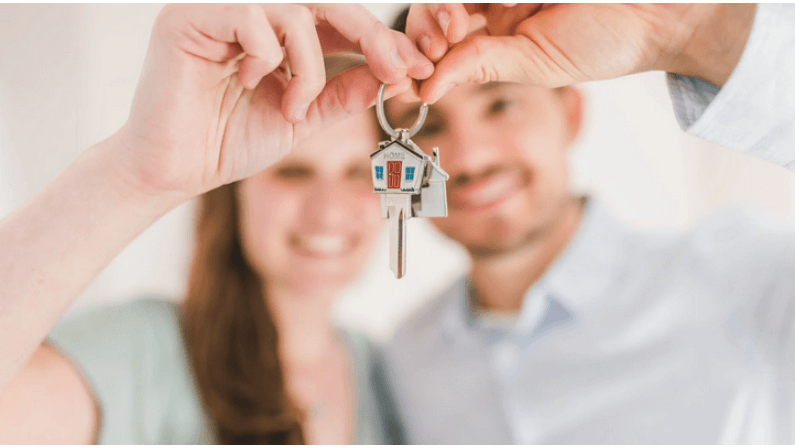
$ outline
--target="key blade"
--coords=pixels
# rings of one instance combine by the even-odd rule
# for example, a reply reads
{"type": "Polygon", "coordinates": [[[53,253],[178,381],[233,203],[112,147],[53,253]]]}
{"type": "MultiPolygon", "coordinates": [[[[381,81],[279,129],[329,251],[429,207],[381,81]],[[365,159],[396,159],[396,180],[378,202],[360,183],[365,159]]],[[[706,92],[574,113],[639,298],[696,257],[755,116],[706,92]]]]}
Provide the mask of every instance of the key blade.
{"type": "Polygon", "coordinates": [[[398,279],[402,278],[405,274],[406,268],[406,257],[405,257],[407,238],[406,237],[406,212],[405,208],[399,207],[390,218],[390,268],[398,279]]]}
{"type": "Polygon", "coordinates": [[[407,248],[406,225],[406,221],[412,217],[411,202],[411,194],[386,194],[385,199],[389,223],[390,232],[390,268],[398,279],[402,278],[406,272],[406,252],[407,248]]]}

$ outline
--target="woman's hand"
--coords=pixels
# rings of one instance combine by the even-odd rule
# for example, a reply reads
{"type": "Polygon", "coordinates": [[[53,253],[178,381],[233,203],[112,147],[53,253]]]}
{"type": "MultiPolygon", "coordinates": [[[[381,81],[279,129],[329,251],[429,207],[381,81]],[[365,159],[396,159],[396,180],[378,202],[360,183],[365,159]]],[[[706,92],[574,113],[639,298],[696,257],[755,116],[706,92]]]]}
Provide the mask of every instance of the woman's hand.
{"type": "Polygon", "coordinates": [[[436,4],[412,5],[407,24],[407,33],[432,61],[438,61],[434,74],[421,84],[420,95],[426,102],[435,102],[453,86],[467,82],[507,81],[528,83],[548,87],[557,87],[585,81],[608,79],[650,70],[660,70],[701,77],[718,85],[722,84],[736,65],[747,40],[754,15],[754,5],[676,4],[661,5],[575,4],[436,4]]]}
{"type": "Polygon", "coordinates": [[[434,67],[404,35],[390,30],[360,5],[316,5],[268,4],[264,5],[168,5],[157,18],[129,120],[113,139],[118,150],[118,170],[145,191],[183,194],[187,198],[254,174],[268,167],[289,152],[297,141],[322,127],[373,105],[380,82],[395,84],[392,95],[409,87],[411,78],[428,78],[434,67]],[[358,51],[366,57],[368,65],[355,68],[326,83],[323,59],[324,53],[358,51]]]}
{"type": "MultiPolygon", "coordinates": [[[[72,421],[94,422],[93,407],[59,409],[61,416],[46,411],[76,400],[74,394],[34,403],[37,384],[61,384],[63,377],[22,370],[54,324],[91,280],[133,239],[166,212],[192,196],[255,173],[269,166],[293,147],[295,141],[326,125],[373,105],[381,81],[407,88],[411,78],[426,78],[434,68],[405,35],[390,30],[359,5],[300,6],[275,4],[262,6],[206,5],[167,6],[157,19],[128,122],[110,138],[91,147],[29,203],[0,222],[0,354],[0,398],[15,378],[19,378],[18,401],[1,403],[0,430],[23,419],[35,419],[45,414],[59,420],[53,428],[69,428],[73,440],[94,440],[90,427],[80,427],[72,421]],[[354,50],[363,53],[369,62],[325,83],[323,53],[354,50]],[[277,67],[289,64],[293,77],[288,80],[277,67]]],[[[82,396],[82,402],[92,403],[90,395],[72,390],[82,396]]]]}

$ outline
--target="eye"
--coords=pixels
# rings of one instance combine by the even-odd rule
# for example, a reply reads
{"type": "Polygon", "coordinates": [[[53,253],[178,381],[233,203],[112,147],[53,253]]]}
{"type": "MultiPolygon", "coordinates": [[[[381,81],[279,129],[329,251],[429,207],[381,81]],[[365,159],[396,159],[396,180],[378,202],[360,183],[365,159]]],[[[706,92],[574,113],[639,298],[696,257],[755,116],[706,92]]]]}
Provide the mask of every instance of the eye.
{"type": "Polygon", "coordinates": [[[311,170],[306,167],[297,165],[288,165],[278,168],[275,172],[275,176],[282,179],[289,180],[297,180],[309,178],[312,174],[311,170]]]}
{"type": "Polygon", "coordinates": [[[514,101],[509,99],[504,98],[500,98],[491,103],[488,112],[489,115],[496,115],[501,113],[509,109],[515,105],[514,101]]]}
{"type": "Polygon", "coordinates": [[[360,165],[349,168],[347,173],[347,177],[352,180],[357,181],[369,181],[371,178],[369,165],[360,165]]]}

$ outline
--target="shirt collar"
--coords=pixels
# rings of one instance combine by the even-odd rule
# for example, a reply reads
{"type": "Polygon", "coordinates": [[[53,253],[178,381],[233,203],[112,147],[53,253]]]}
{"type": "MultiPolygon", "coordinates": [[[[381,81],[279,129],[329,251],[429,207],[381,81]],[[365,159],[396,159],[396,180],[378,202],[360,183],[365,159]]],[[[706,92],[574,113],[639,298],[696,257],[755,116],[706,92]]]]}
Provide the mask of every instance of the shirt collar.
{"type": "Polygon", "coordinates": [[[467,333],[468,328],[472,314],[469,305],[469,292],[470,287],[468,275],[453,284],[443,295],[445,298],[441,306],[442,325],[447,334],[454,338],[467,333]]]}
{"type": "MultiPolygon", "coordinates": [[[[628,243],[626,227],[618,221],[606,205],[595,199],[588,198],[585,203],[582,220],[573,238],[540,279],[529,288],[525,295],[516,330],[525,334],[533,332],[543,316],[538,312],[549,310],[549,299],[553,299],[575,317],[579,313],[598,303],[609,285],[613,283],[622,270],[621,266],[626,262],[623,254],[628,243]]],[[[447,297],[442,308],[442,325],[452,338],[469,333],[474,321],[474,315],[471,308],[471,288],[468,275],[455,283],[443,294],[447,297]]]]}
{"type": "Polygon", "coordinates": [[[634,244],[631,231],[617,219],[608,206],[596,199],[588,198],[585,205],[583,217],[579,228],[572,240],[556,259],[539,282],[545,285],[550,293],[574,314],[585,311],[596,305],[605,304],[602,300],[606,291],[625,271],[627,255],[634,244]]]}

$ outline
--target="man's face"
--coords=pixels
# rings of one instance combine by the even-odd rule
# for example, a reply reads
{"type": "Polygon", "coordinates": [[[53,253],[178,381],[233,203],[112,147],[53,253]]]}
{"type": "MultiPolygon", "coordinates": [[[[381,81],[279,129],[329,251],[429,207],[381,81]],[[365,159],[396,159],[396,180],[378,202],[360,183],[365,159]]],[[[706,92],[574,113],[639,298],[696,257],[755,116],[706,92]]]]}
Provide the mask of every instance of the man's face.
{"type": "MultiPolygon", "coordinates": [[[[441,167],[451,176],[447,186],[449,217],[433,219],[434,224],[447,236],[461,243],[475,256],[486,256],[511,252],[522,247],[556,224],[569,200],[567,149],[576,136],[579,128],[581,105],[579,92],[570,88],[554,90],[509,83],[471,84],[456,87],[430,108],[426,124],[412,140],[428,154],[434,145],[440,148],[441,167]]],[[[390,123],[407,128],[415,118],[418,104],[395,99],[388,103],[390,123]]]]}

